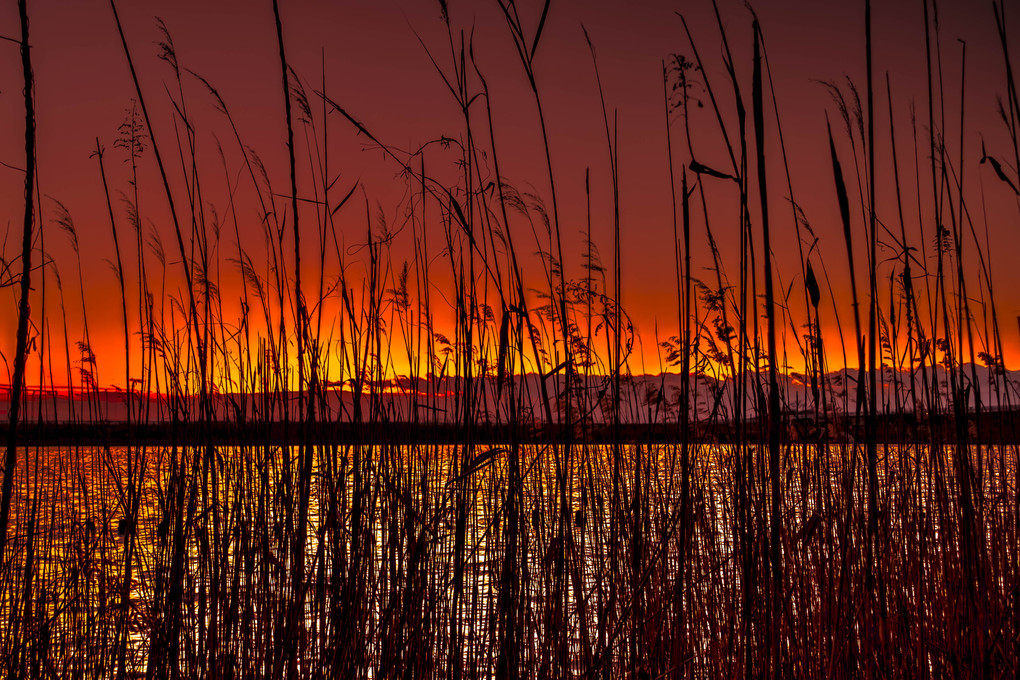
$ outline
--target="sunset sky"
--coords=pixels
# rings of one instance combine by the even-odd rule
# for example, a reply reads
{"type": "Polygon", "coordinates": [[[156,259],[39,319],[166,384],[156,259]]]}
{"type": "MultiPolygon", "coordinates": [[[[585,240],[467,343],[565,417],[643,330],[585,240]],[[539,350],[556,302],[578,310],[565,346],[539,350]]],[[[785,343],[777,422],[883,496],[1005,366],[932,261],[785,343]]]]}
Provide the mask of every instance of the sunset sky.
{"type": "MultiPolygon", "coordinates": [[[[591,171],[592,236],[607,267],[612,265],[613,231],[609,157],[595,73],[582,25],[595,46],[607,108],[617,119],[621,206],[623,305],[637,326],[643,352],[631,363],[634,373],[659,371],[655,341],[677,332],[671,202],[663,104],[662,61],[675,53],[694,58],[678,12],[685,16],[729,126],[736,127],[718,27],[710,0],[624,2],[553,0],[535,64],[549,132],[568,276],[581,278],[586,218],[584,172],[591,171]]],[[[123,382],[122,333],[113,244],[95,151],[96,139],[104,149],[119,230],[129,229],[121,193],[130,194],[130,166],[114,142],[135,94],[109,4],[98,0],[35,0],[29,3],[35,76],[43,239],[62,277],[71,343],[82,334],[76,260],[67,238],[54,224],[58,199],[72,215],[80,239],[86,310],[104,384],[123,382]]],[[[463,137],[463,119],[425,50],[447,71],[452,60],[439,2],[399,0],[340,2],[286,0],[280,4],[289,61],[309,92],[311,105],[321,124],[322,101],[311,93],[323,89],[385,143],[410,150],[440,136],[463,137]]],[[[849,142],[824,81],[852,79],[864,94],[864,2],[775,0],[757,3],[795,195],[819,241],[812,261],[819,274],[825,268],[849,340],[849,280],[826,136],[828,113],[850,189],[862,300],[866,295],[864,228],[849,142]]],[[[271,1],[246,0],[123,0],[118,7],[175,190],[185,191],[169,96],[180,99],[170,69],[159,58],[157,16],[171,32],[181,67],[193,70],[215,86],[232,113],[242,139],[262,157],[276,193],[290,190],[280,69],[271,1]]],[[[1020,211],[1015,193],[981,159],[982,142],[1014,179],[1012,142],[997,110],[997,97],[1006,95],[1005,69],[991,2],[939,2],[939,35],[945,95],[945,144],[955,164],[960,150],[961,39],[966,45],[964,192],[967,210],[982,242],[987,221],[990,260],[1008,367],[1020,360],[1016,319],[1020,311],[1020,211]]],[[[891,81],[906,226],[919,256],[933,257],[923,7],[921,0],[874,3],[877,217],[896,234],[899,230],[892,173],[885,77],[891,81]],[[916,107],[919,152],[915,157],[910,106],[916,107]]],[[[489,85],[501,174],[512,184],[549,200],[549,185],[536,108],[498,3],[450,1],[449,16],[456,35],[472,35],[476,60],[489,85]]],[[[328,114],[329,174],[339,174],[334,200],[359,183],[356,199],[338,213],[344,247],[354,262],[363,256],[367,200],[374,217],[378,206],[395,229],[405,220],[407,185],[396,166],[337,114],[328,114]]],[[[223,218],[223,261],[237,249],[230,215],[236,215],[243,241],[261,242],[262,234],[233,134],[202,84],[186,75],[184,95],[197,135],[207,211],[223,218]],[[226,174],[216,146],[224,148],[226,174]]],[[[4,260],[16,259],[23,211],[24,117],[19,51],[16,43],[0,39],[0,214],[4,260]]],[[[790,300],[796,317],[804,307],[795,233],[771,100],[766,101],[773,243],[782,290],[794,283],[790,300]]],[[[151,149],[140,158],[139,201],[143,224],[159,231],[171,263],[178,260],[151,149]]],[[[740,1],[718,2],[749,110],[751,86],[751,15],[740,1]]],[[[704,165],[730,171],[706,90],[696,85],[692,92],[704,102],[690,114],[695,158],[704,165]]],[[[736,211],[714,207],[711,218],[728,273],[735,283],[739,242],[736,211]]],[[[0,292],[0,349],[10,363],[16,324],[16,297],[10,288],[0,292]]],[[[699,206],[693,230],[694,277],[709,279],[709,253],[699,206]]],[[[705,178],[714,205],[737,204],[734,186],[705,178]]],[[[0,6],[0,37],[15,39],[18,23],[14,2],[0,6]]],[[[672,118],[676,173],[691,160],[682,139],[683,120],[672,118]]],[[[979,266],[967,226],[965,269],[976,298],[979,266]]],[[[527,0],[519,5],[529,35],[537,24],[543,3],[527,0]]],[[[58,300],[47,292],[46,312],[54,342],[61,333],[58,300]]],[[[393,241],[395,266],[413,256],[405,231],[393,241]]],[[[129,297],[137,294],[137,273],[129,247],[129,297]]],[[[454,157],[439,150],[433,160],[448,173],[454,157]]],[[[892,265],[878,269],[885,296],[892,265]]],[[[519,236],[529,254],[537,249],[528,231],[519,236]]],[[[837,339],[830,312],[825,333],[828,343],[837,339]]],[[[791,367],[804,366],[790,340],[791,367]]],[[[535,286],[542,285],[536,259],[530,266],[535,286]]],[[[878,258],[892,262],[894,251],[885,249],[878,258]]],[[[485,130],[481,107],[474,124],[485,130]]],[[[748,141],[754,140],[748,111],[748,141]]]]}

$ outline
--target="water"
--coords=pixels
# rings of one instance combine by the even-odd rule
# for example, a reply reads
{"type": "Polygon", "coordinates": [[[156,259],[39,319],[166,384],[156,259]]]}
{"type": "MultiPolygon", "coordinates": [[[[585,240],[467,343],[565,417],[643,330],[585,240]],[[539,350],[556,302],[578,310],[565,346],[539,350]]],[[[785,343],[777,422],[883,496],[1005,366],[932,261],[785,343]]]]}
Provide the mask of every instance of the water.
{"type": "MultiPolygon", "coordinates": [[[[882,449],[878,467],[880,532],[869,549],[863,451],[790,447],[783,449],[780,521],[771,522],[767,459],[759,447],[693,446],[686,516],[680,447],[559,447],[538,445],[467,448],[424,446],[316,447],[309,467],[297,448],[245,446],[192,449],[48,448],[22,450],[2,594],[4,658],[66,674],[113,677],[174,665],[183,672],[275,676],[291,664],[299,674],[444,677],[456,666],[472,677],[495,676],[502,658],[528,676],[561,670],[579,674],[601,663],[620,672],[639,667],[651,673],[680,652],[695,676],[738,667],[747,650],[760,650],[771,621],[769,542],[776,526],[782,553],[785,657],[793,671],[823,670],[855,658],[871,639],[852,610],[870,599],[862,584],[877,569],[900,623],[914,622],[938,637],[939,626],[960,624],[952,608],[976,579],[991,615],[1018,583],[1015,451],[1001,447],[969,451],[976,512],[969,526],[963,515],[952,450],[882,449]],[[977,527],[973,550],[963,538],[970,525],[977,527]],[[515,466],[520,469],[520,493],[512,493],[515,466]],[[682,555],[684,580],[677,588],[682,555]]],[[[950,668],[949,652],[931,644],[916,650],[916,664],[950,668]]]]}

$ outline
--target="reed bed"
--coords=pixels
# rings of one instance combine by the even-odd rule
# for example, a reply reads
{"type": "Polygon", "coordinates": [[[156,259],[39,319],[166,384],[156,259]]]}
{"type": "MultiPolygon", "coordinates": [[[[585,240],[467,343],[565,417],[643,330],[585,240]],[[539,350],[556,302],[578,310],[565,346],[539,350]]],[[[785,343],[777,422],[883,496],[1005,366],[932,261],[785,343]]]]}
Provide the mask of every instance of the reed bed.
{"type": "Polygon", "coordinates": [[[41,203],[34,173],[35,128],[27,2],[20,0],[26,100],[26,202],[20,270],[5,257],[0,282],[16,291],[17,349],[13,359],[0,523],[0,666],[7,677],[372,677],[1016,677],[1020,660],[1020,442],[1016,429],[1017,380],[1007,367],[994,290],[992,237],[976,209],[976,190],[1016,192],[1018,102],[1002,2],[993,13],[1007,73],[1001,111],[1013,148],[964,150],[966,83],[943,83],[940,27],[923,4],[929,68],[927,121],[905,135],[895,127],[896,94],[887,75],[884,112],[872,58],[870,1],[861,7],[867,84],[827,83],[834,99],[824,161],[844,240],[820,242],[795,197],[764,32],[750,12],[751,61],[737,62],[718,6],[718,34],[696,40],[680,17],[688,51],[663,60],[663,115],[673,199],[675,331],[660,340],[662,372],[649,377],[635,363],[642,336],[627,314],[628,287],[622,260],[617,126],[591,41],[592,78],[601,96],[610,185],[593,188],[590,170],[583,175],[589,203],[583,253],[571,253],[556,189],[569,180],[554,163],[536,57],[550,8],[499,4],[530,91],[543,157],[530,191],[502,176],[488,82],[470,40],[440,3],[448,44],[424,49],[461,114],[457,131],[408,151],[386,144],[349,102],[306,80],[286,62],[286,7],[266,3],[278,40],[281,109],[286,111],[287,168],[267,168],[240,132],[229,102],[177,52],[169,27],[159,24],[168,85],[156,98],[140,78],[113,0],[111,23],[131,72],[135,99],[112,150],[96,140],[96,169],[105,192],[126,358],[122,391],[101,390],[88,325],[68,329],[67,305],[88,309],[76,225],[67,207],[41,203]],[[383,153],[408,187],[398,225],[337,174],[328,140],[353,133],[383,153]],[[612,262],[603,261],[592,233],[590,197],[612,195],[612,262]],[[120,199],[105,173],[112,152],[129,161],[133,180],[120,199]],[[797,240],[800,267],[786,272],[773,257],[779,233],[797,240]],[[213,106],[222,132],[212,152],[191,111],[213,106]],[[720,165],[699,157],[698,123],[720,140],[720,165]],[[959,150],[948,149],[945,110],[960,106],[959,150]],[[705,38],[722,48],[724,67],[714,71],[699,56],[705,38]],[[78,261],[51,258],[46,242],[66,238],[78,261]],[[143,164],[158,172],[159,186],[139,195],[143,164]],[[155,129],[150,111],[171,108],[173,128],[155,129]],[[846,261],[847,281],[828,276],[825,259],[846,261]],[[893,215],[879,210],[876,191],[895,192],[893,215]],[[738,243],[739,262],[724,260],[720,240],[738,243]],[[876,146],[892,149],[890,168],[878,168],[876,146]],[[71,268],[79,295],[59,277],[71,268]],[[822,337],[854,340],[826,348],[822,337]]]}

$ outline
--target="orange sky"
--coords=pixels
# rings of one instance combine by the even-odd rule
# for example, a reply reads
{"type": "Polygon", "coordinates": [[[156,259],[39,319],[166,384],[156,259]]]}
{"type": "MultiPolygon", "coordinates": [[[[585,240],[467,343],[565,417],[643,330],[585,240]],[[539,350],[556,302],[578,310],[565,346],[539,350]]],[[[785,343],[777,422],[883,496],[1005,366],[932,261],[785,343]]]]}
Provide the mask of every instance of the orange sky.
{"type": "MultiPolygon", "coordinates": [[[[686,17],[730,125],[734,123],[719,34],[710,1],[623,3],[563,0],[553,2],[535,65],[550,136],[568,277],[583,276],[586,169],[591,171],[592,236],[606,265],[612,265],[612,207],[608,153],[594,72],[582,25],[595,43],[607,105],[617,115],[622,239],[623,302],[641,335],[642,354],[631,364],[634,372],[657,372],[656,340],[677,332],[670,193],[662,104],[662,59],[673,53],[693,56],[676,11],[686,17]]],[[[88,320],[103,384],[123,382],[119,293],[112,269],[113,245],[94,149],[97,136],[104,147],[119,229],[129,234],[121,192],[130,194],[130,167],[113,141],[134,93],[108,4],[75,0],[36,0],[29,3],[37,95],[39,177],[45,245],[62,277],[71,343],[82,336],[75,255],[54,222],[56,199],[68,207],[79,233],[88,320]]],[[[310,90],[323,88],[386,143],[408,149],[440,136],[462,137],[462,119],[421,44],[428,46],[444,68],[451,61],[438,3],[390,0],[362,4],[298,0],[281,3],[289,61],[310,90]]],[[[832,120],[856,218],[859,281],[864,281],[865,240],[848,144],[832,99],[818,80],[865,82],[863,3],[781,0],[758,5],[796,196],[819,240],[813,265],[826,268],[847,338],[851,322],[845,255],[825,135],[825,114],[832,120]]],[[[179,61],[214,84],[232,111],[242,139],[262,157],[276,193],[287,192],[286,136],[271,2],[232,0],[212,2],[138,0],[119,7],[177,194],[185,189],[167,90],[178,97],[168,66],[158,59],[156,15],[173,34],[179,61]]],[[[991,264],[1008,365],[1020,361],[1015,320],[1020,310],[1020,272],[1011,262],[1020,250],[1017,197],[980,160],[982,139],[992,155],[1009,162],[1013,151],[995,106],[1006,84],[991,5],[960,2],[939,3],[943,69],[946,86],[945,140],[954,160],[960,152],[960,41],[967,45],[964,195],[979,235],[988,223],[991,264]]],[[[878,218],[897,232],[884,78],[891,79],[907,230],[919,252],[932,258],[931,181],[927,163],[927,104],[922,2],[875,2],[876,141],[878,218]],[[921,174],[917,179],[911,132],[911,101],[917,108],[921,174]],[[918,232],[917,182],[921,183],[923,236],[918,232]]],[[[496,2],[454,2],[448,5],[455,30],[473,31],[474,55],[490,86],[501,172],[510,182],[550,200],[536,109],[496,2]]],[[[237,249],[231,221],[236,214],[244,247],[258,248],[262,232],[232,134],[199,82],[186,77],[185,96],[196,130],[207,215],[223,218],[222,261],[237,249]],[[227,160],[226,178],[216,149],[219,142],[227,160]]],[[[342,245],[355,271],[364,259],[366,196],[374,217],[379,205],[391,225],[400,226],[407,188],[398,169],[336,114],[329,116],[328,147],[338,192],[360,183],[356,198],[338,214],[342,245]]],[[[794,284],[791,304],[798,319],[804,304],[797,247],[772,111],[767,116],[773,243],[782,290],[794,284]]],[[[16,44],[0,40],[0,162],[17,168],[24,164],[20,62],[16,44]]],[[[160,233],[171,263],[178,259],[151,150],[141,160],[139,188],[142,222],[160,233]]],[[[707,183],[714,227],[728,275],[736,279],[738,244],[736,221],[733,185],[707,183]]],[[[742,2],[724,0],[720,4],[747,102],[751,89],[751,19],[742,2]]],[[[22,217],[22,174],[0,165],[0,213],[5,231],[3,258],[13,260],[22,217]]],[[[704,108],[691,110],[695,155],[705,165],[728,170],[707,94],[704,108]]],[[[15,296],[0,290],[0,348],[9,362],[15,327],[15,296]]],[[[695,208],[693,276],[708,279],[710,260],[699,206],[695,208]]],[[[393,240],[394,267],[412,255],[407,229],[393,240]]],[[[17,9],[9,2],[0,12],[0,35],[13,35],[17,9]]],[[[45,302],[52,340],[62,333],[56,296],[45,302]]],[[[831,349],[838,341],[823,280],[825,337],[831,349]]],[[[677,167],[689,161],[677,117],[673,129],[677,167]]],[[[542,3],[520,4],[529,32],[536,26],[542,3]]],[[[979,282],[977,258],[964,256],[973,296],[979,282]]],[[[439,173],[452,171],[451,153],[430,155],[439,173]]],[[[238,285],[221,291],[227,311],[237,310],[238,285]]],[[[515,235],[528,253],[538,249],[529,230],[515,235]]],[[[435,227],[429,254],[438,259],[442,231],[435,227]]],[[[128,265],[129,297],[137,294],[137,271],[128,265]]],[[[317,268],[305,268],[306,288],[319,277],[317,268]]],[[[880,266],[885,296],[892,264],[880,266]]],[[[179,266],[171,265],[170,287],[179,286],[179,266]]],[[[451,315],[436,292],[437,317],[451,315]]],[[[801,367],[794,345],[787,343],[791,365],[801,367]]],[[[537,288],[538,261],[527,264],[537,288]]],[[[304,168],[302,195],[312,195],[304,168]]],[[[336,263],[327,264],[327,278],[336,274],[336,263]]]]}

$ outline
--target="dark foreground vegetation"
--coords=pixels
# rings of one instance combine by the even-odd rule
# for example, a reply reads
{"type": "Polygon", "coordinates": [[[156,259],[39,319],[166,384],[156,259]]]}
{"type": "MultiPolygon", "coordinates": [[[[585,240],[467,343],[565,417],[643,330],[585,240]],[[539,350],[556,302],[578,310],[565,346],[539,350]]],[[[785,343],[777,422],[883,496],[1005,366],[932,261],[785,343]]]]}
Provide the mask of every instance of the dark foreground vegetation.
{"type": "MultiPolygon", "coordinates": [[[[1001,2],[990,7],[989,35],[1001,43],[1007,66],[1001,110],[1013,146],[954,155],[942,118],[966,83],[943,83],[940,63],[960,54],[942,45],[931,3],[922,1],[929,97],[907,132],[893,126],[896,91],[872,65],[870,2],[862,5],[866,83],[831,84],[833,128],[822,151],[845,241],[819,244],[784,172],[783,103],[773,98],[765,38],[753,14],[742,13],[750,59],[737,59],[717,9],[718,35],[681,35],[685,53],[663,61],[663,124],[674,182],[675,333],[659,344],[676,383],[632,399],[626,396],[637,334],[624,309],[615,120],[603,106],[614,210],[613,262],[604,264],[589,233],[582,255],[563,252],[557,190],[535,61],[549,6],[500,5],[532,94],[546,159],[534,178],[542,198],[503,178],[485,74],[474,64],[472,44],[440,4],[450,43],[435,48],[437,69],[462,114],[458,133],[410,152],[391,148],[359,119],[357,105],[311,86],[288,66],[280,7],[266,0],[266,21],[275,21],[290,167],[267,169],[237,131],[230,104],[178,54],[166,26],[159,48],[168,72],[166,91],[134,78],[136,104],[115,147],[132,165],[157,168],[166,205],[140,216],[137,175],[115,210],[101,145],[94,156],[108,199],[126,364],[117,420],[100,394],[88,326],[67,329],[66,306],[88,304],[58,272],[83,286],[81,262],[55,262],[39,239],[69,238],[77,254],[79,233],[63,205],[44,222],[33,175],[35,124],[26,0],[20,0],[28,163],[23,248],[9,268],[17,318],[0,514],[0,674],[10,678],[478,677],[1015,677],[1020,671],[1020,494],[1016,429],[1017,385],[1006,368],[991,268],[993,248],[963,174],[984,173],[984,191],[1016,191],[1016,172],[1001,158],[1019,158],[1018,101],[1001,2]],[[386,154],[408,185],[406,231],[414,255],[401,264],[388,225],[371,215],[357,252],[339,246],[356,189],[334,183],[325,133],[358,134],[386,154]],[[26,383],[51,381],[63,353],[72,406],[62,426],[27,416],[26,383]],[[190,116],[198,101],[215,106],[224,129],[218,175],[197,160],[203,138],[190,116]],[[259,219],[209,208],[223,174],[238,180],[259,219]],[[708,124],[723,142],[711,168],[697,154],[692,125],[708,124]],[[776,233],[798,245],[800,269],[782,272],[772,262],[776,233]],[[414,387],[399,419],[388,384],[399,365],[414,387]],[[915,152],[876,169],[876,143],[915,152]],[[895,197],[891,214],[876,214],[878,174],[895,197]],[[830,281],[822,256],[847,260],[849,280],[830,281]],[[740,262],[722,262],[715,244],[723,238],[740,242],[740,262]],[[803,367],[796,399],[782,369],[791,355],[803,367]],[[150,110],[172,107],[173,129],[153,129],[150,110]],[[709,242],[713,261],[692,266],[693,242],[709,242]],[[705,49],[725,55],[719,71],[701,63],[705,49]],[[849,346],[823,347],[822,337],[855,337],[849,346]],[[449,325],[437,322],[440,298],[453,309],[449,325]],[[830,360],[853,368],[832,380],[830,360]],[[695,90],[704,116],[687,115],[695,90]]],[[[111,1],[111,26],[134,76],[133,52],[111,1]]]]}

